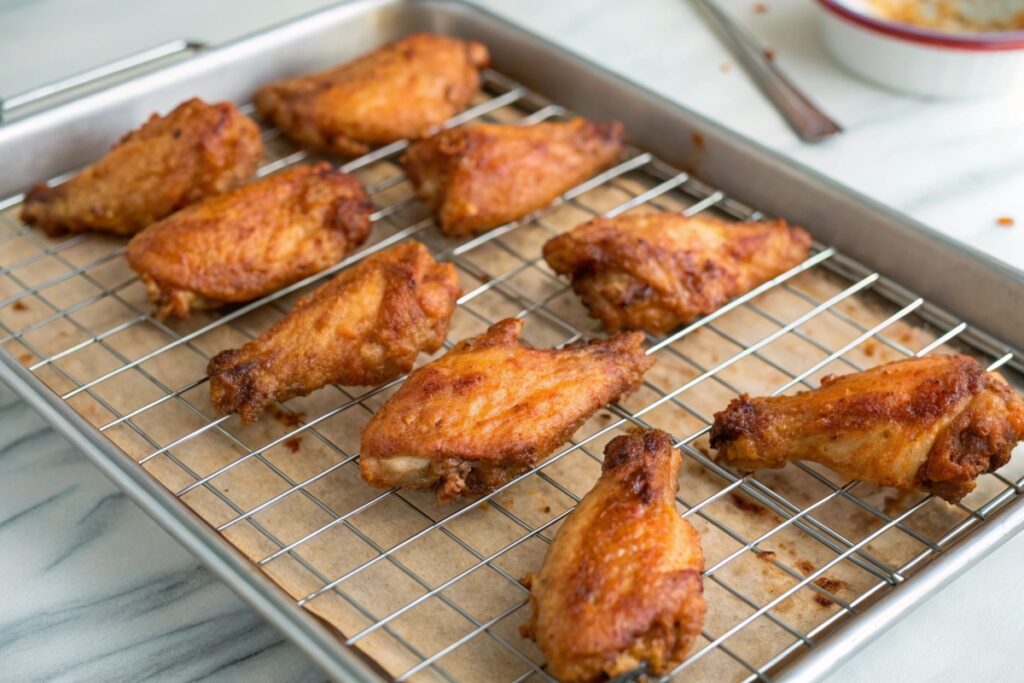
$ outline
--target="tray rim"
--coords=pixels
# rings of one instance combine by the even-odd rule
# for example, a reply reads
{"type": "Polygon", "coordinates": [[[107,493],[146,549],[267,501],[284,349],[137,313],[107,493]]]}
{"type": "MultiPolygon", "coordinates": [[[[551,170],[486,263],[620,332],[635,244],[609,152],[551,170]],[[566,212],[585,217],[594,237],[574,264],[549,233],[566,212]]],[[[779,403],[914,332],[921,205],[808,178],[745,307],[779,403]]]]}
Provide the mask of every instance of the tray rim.
{"type": "MultiPolygon", "coordinates": [[[[294,604],[281,589],[200,518],[149,475],[137,462],[122,455],[114,444],[5,351],[0,351],[0,379],[73,445],[81,449],[94,465],[176,540],[219,577],[241,599],[281,631],[334,680],[381,681],[381,670],[368,658],[342,642],[312,614],[294,604]]],[[[687,117],[779,165],[804,176],[886,218],[983,263],[1011,279],[1024,290],[1024,271],[952,238],[716,122],[506,18],[464,0],[342,0],[335,4],[294,17],[213,47],[189,59],[44,108],[0,127],[0,138],[17,137],[19,129],[40,126],[43,119],[88,99],[98,98],[143,79],[159,76],[162,71],[199,59],[216,59],[217,53],[318,17],[339,13],[369,13],[385,7],[434,6],[454,8],[529,37],[603,75],[640,91],[644,96],[687,117]]],[[[813,648],[798,650],[798,654],[784,659],[776,679],[788,681],[819,681],[958,576],[1024,529],[1024,496],[1018,496],[998,508],[992,515],[960,538],[913,576],[913,580],[902,584],[831,629],[813,648]]],[[[1015,349],[1014,366],[1023,361],[1015,349]]]]}
{"type": "Polygon", "coordinates": [[[92,463],[174,539],[212,571],[239,597],[294,643],[334,680],[376,682],[382,679],[369,662],[341,642],[311,613],[299,607],[275,584],[228,542],[220,538],[208,523],[179,501],[136,462],[120,453],[108,439],[5,351],[0,351],[0,379],[68,441],[83,452],[92,463]]]}
{"type": "MultiPolygon", "coordinates": [[[[619,89],[639,98],[663,117],[675,117],[706,134],[709,143],[721,148],[714,154],[735,161],[738,154],[784,178],[783,184],[800,183],[813,186],[815,193],[833,203],[833,209],[856,213],[859,221],[883,222],[905,250],[899,259],[905,266],[894,264],[889,249],[863,250],[864,238],[846,236],[852,231],[868,227],[877,233],[877,226],[849,226],[849,221],[838,220],[845,227],[828,238],[845,253],[897,282],[909,285],[930,302],[956,314],[971,326],[999,336],[1001,344],[1016,355],[1011,364],[1024,373],[1024,330],[1001,314],[991,301],[976,302],[963,294],[977,286],[985,287],[986,297],[997,300],[1002,307],[1024,307],[1024,264],[1020,268],[979,250],[838,182],[827,176],[505,18],[463,0],[348,0],[273,25],[198,53],[185,59],[47,107],[6,124],[0,124],[0,159],[5,152],[23,153],[18,147],[20,138],[40,138],[39,134],[75,122],[73,117],[82,109],[87,116],[119,98],[126,107],[136,85],[159,91],[192,66],[259,54],[259,43],[315,23],[321,18],[335,21],[411,6],[419,11],[432,8],[470,15],[579,66],[607,86],[619,89]],[[947,268],[961,268],[957,278],[930,277],[937,261],[947,268]]],[[[1,198],[10,192],[9,174],[0,169],[1,198]]],[[[805,223],[823,222],[821,216],[807,217],[805,223]]],[[[760,191],[749,184],[743,191],[756,195],[760,191]]],[[[768,200],[762,196],[753,203],[763,206],[768,200]]],[[[18,176],[19,185],[25,185],[24,175],[18,176]]]]}

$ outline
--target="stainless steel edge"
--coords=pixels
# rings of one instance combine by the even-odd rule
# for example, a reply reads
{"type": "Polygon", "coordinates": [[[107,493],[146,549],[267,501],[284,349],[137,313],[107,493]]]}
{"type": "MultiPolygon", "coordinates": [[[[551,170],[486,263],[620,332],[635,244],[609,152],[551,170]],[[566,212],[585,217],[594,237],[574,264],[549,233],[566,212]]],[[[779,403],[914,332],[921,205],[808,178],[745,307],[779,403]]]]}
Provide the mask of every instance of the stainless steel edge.
{"type": "Polygon", "coordinates": [[[139,465],[115,449],[109,440],[60,399],[57,395],[5,353],[0,353],[0,378],[75,447],[79,448],[101,472],[120,488],[146,513],[223,581],[247,604],[276,627],[305,653],[332,679],[370,683],[382,680],[381,676],[352,649],[344,647],[332,633],[309,612],[301,608],[246,558],[216,534],[213,529],[178,500],[139,465]]]}
{"type": "MultiPolygon", "coordinates": [[[[656,150],[659,157],[678,167],[689,170],[747,204],[807,227],[818,239],[913,290],[917,294],[1005,341],[1014,349],[1024,349],[1024,326],[1006,312],[1024,310],[1024,272],[952,239],[779,154],[590,61],[518,28],[513,40],[505,20],[492,17],[479,37],[491,47],[497,69],[589,117],[617,118],[625,124],[632,141],[643,149],[656,150]]],[[[454,5],[463,13],[469,10],[459,2],[424,0],[423,5],[454,5]]],[[[464,32],[466,28],[451,20],[438,23],[439,28],[464,32]]]]}
{"type": "Polygon", "coordinates": [[[21,92],[0,98],[0,125],[23,113],[24,108],[38,107],[42,111],[41,104],[53,98],[69,94],[81,88],[171,56],[194,50],[200,50],[206,46],[202,42],[178,38],[119,58],[112,61],[21,92]]]}
{"type": "Polygon", "coordinates": [[[842,662],[848,659],[930,598],[972,566],[993,552],[1024,528],[1024,506],[1017,502],[1001,509],[984,522],[986,528],[963,539],[942,554],[940,560],[931,563],[872,605],[864,609],[858,618],[850,620],[834,630],[808,653],[784,669],[784,674],[775,678],[790,683],[808,683],[821,680],[842,662]]]}
{"type": "Polygon", "coordinates": [[[323,10],[198,55],[190,59],[0,128],[0,196],[17,193],[29,185],[84,163],[102,153],[108,145],[155,110],[167,110],[182,99],[195,95],[213,99],[246,99],[257,86],[271,78],[312,70],[414,30],[432,30],[474,37],[488,44],[498,70],[590,117],[621,119],[640,148],[655,149],[668,163],[690,169],[739,200],[808,227],[816,237],[1017,348],[1024,349],[1024,328],[1007,311],[1024,310],[1024,273],[906,217],[658,95],[487,12],[455,0],[358,0],[323,10]]]}
{"type": "Polygon", "coordinates": [[[201,52],[191,58],[111,85],[0,127],[0,198],[24,191],[27,187],[88,163],[104,153],[124,132],[140,125],[155,111],[164,113],[191,96],[213,101],[226,100],[246,101],[257,87],[276,78],[306,72],[369,49],[404,32],[398,7],[411,5],[401,0],[355,0],[321,10],[201,52]]]}
{"type": "MultiPolygon", "coordinates": [[[[807,226],[817,237],[1017,348],[1024,348],[1024,328],[1006,312],[1024,310],[1024,273],[979,253],[728,130],[711,121],[481,9],[453,0],[356,0],[300,18],[0,128],[0,197],[95,158],[115,139],[155,110],[165,110],[192,94],[214,99],[245,99],[256,86],[274,77],[311,70],[338,59],[340,43],[346,54],[358,53],[386,39],[416,30],[432,30],[477,38],[490,46],[498,70],[590,117],[622,119],[638,146],[654,150],[669,163],[692,170],[741,201],[807,226]]],[[[250,604],[285,633],[333,677],[374,681],[374,671],[312,616],[296,606],[262,574],[6,353],[0,353],[0,376],[151,515],[250,604]]],[[[989,522],[874,606],[867,609],[786,669],[800,681],[821,677],[856,649],[839,641],[863,643],[1024,526],[1024,502],[1019,497],[989,522]]]]}

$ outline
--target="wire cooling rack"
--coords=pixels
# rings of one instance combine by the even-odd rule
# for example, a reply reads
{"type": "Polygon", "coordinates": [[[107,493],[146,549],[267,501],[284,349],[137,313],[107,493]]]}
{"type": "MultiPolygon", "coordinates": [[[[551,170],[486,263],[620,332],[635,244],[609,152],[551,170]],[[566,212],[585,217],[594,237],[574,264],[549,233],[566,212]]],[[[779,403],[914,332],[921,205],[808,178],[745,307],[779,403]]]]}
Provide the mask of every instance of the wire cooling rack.
{"type": "MultiPolygon", "coordinates": [[[[979,480],[979,489],[955,507],[924,494],[899,494],[848,481],[807,463],[742,478],[710,459],[706,437],[713,414],[738,392],[781,393],[813,388],[824,374],[853,372],[889,360],[949,350],[971,353],[1019,385],[1019,362],[1006,347],[827,246],[816,243],[807,261],[670,336],[648,338],[647,351],[659,361],[635,395],[602,411],[546,462],[478,501],[440,507],[428,492],[369,489],[358,477],[358,429],[405,378],[374,388],[331,387],[275,407],[253,426],[214,414],[208,399],[205,363],[223,348],[236,347],[268,328],[299,296],[360,259],[406,239],[417,239],[458,268],[463,288],[446,347],[509,315],[526,318],[525,339],[538,346],[553,346],[602,334],[565,283],[547,267],[540,255],[544,241],[591,217],[640,210],[709,212],[740,220],[760,219],[762,214],[644,151],[631,149],[619,164],[568,192],[548,209],[463,242],[441,236],[396,162],[406,143],[399,141],[340,166],[359,177],[375,202],[374,229],[366,246],[333,267],[261,300],[218,314],[199,314],[186,321],[157,321],[140,283],[123,261],[123,241],[92,234],[52,240],[18,222],[19,196],[0,202],[0,327],[4,348],[276,582],[289,596],[321,618],[345,645],[354,647],[397,680],[550,680],[537,647],[519,637],[516,627],[526,619],[528,593],[518,579],[538,567],[559,524],[598,477],[603,444],[632,425],[659,427],[673,433],[685,456],[678,507],[703,535],[708,616],[701,639],[672,676],[714,681],[767,679],[841,623],[904,581],[1022,492],[1024,469],[1015,463],[979,480]]],[[[565,118],[569,112],[490,70],[480,99],[448,125],[474,120],[526,122],[565,118]]],[[[266,127],[264,175],[313,157],[266,127]]]]}

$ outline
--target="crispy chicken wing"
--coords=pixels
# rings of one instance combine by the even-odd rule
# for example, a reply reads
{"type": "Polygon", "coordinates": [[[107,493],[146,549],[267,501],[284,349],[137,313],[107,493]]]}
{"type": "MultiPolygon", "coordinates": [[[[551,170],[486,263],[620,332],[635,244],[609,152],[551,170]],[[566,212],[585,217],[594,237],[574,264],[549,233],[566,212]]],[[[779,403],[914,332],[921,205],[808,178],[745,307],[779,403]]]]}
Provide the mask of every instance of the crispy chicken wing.
{"type": "Polygon", "coordinates": [[[546,242],[543,256],[555,271],[571,278],[573,288],[591,312],[608,330],[641,329],[659,335],[718,309],[729,300],[805,261],[812,238],[803,230],[780,221],[768,223],[730,223],[702,216],[688,217],[673,213],[657,213],[594,219],[546,242]]]}
{"type": "Polygon", "coordinates": [[[190,99],[165,116],[153,115],[142,127],[125,135],[106,155],[65,182],[54,187],[39,184],[27,193],[20,218],[26,223],[37,225],[50,235],[93,230],[129,235],[197,200],[221,193],[255,173],[262,154],[262,143],[258,126],[229,102],[210,105],[198,99],[190,99]]]}
{"type": "Polygon", "coordinates": [[[478,70],[489,63],[488,51],[483,44],[438,35],[418,34],[388,45],[352,61],[319,73],[270,83],[255,93],[257,111],[292,138],[305,145],[349,156],[366,154],[372,145],[388,143],[401,139],[420,137],[464,109],[479,86],[478,70]]]}
{"type": "Polygon", "coordinates": [[[625,129],[618,122],[599,123],[577,118],[567,122],[549,122],[523,126],[490,124],[471,125],[443,131],[432,137],[412,144],[401,161],[419,194],[435,214],[443,231],[454,238],[473,235],[524,216],[546,206],[563,193],[613,164],[621,154],[625,129]]]}
{"type": "Polygon", "coordinates": [[[607,680],[634,670],[646,662],[649,674],[663,675],[682,662],[701,630],[706,609],[702,582],[703,556],[698,533],[681,517],[674,504],[681,458],[669,434],[656,429],[617,437],[606,446],[602,476],[563,523],[547,553],[540,573],[530,576],[532,618],[520,628],[523,636],[536,640],[547,661],[547,671],[562,683],[584,683],[607,680]]]}
{"type": "Polygon", "coordinates": [[[369,233],[372,206],[358,180],[323,163],[291,168],[188,207],[147,228],[130,241],[126,256],[131,267],[140,274],[152,300],[159,306],[158,316],[188,317],[189,312],[256,299],[328,267],[364,241],[369,233]]]}
{"type": "Polygon", "coordinates": [[[889,363],[857,374],[824,377],[818,389],[791,396],[752,399],[745,395],[733,400],[726,410],[716,414],[710,438],[718,459],[741,470],[782,467],[788,460],[810,460],[828,466],[844,476],[881,486],[929,491],[954,504],[973,490],[978,475],[996,470],[1008,462],[1013,448],[1024,436],[1024,403],[999,374],[986,372],[972,357],[953,355],[938,355],[889,363]]]}
{"type": "Polygon", "coordinates": [[[483,496],[534,465],[563,443],[598,409],[635,389],[654,360],[644,354],[641,334],[622,334],[611,339],[574,344],[563,349],[533,349],[519,342],[523,320],[506,318],[479,336],[459,343],[443,357],[413,372],[402,386],[371,419],[362,432],[360,463],[363,480],[376,487],[437,488],[438,501],[447,502],[460,495],[483,496]]]}
{"type": "Polygon", "coordinates": [[[299,301],[294,308],[269,330],[240,349],[224,351],[213,358],[208,365],[212,403],[221,415],[238,411],[244,422],[252,422],[268,404],[308,394],[328,384],[371,385],[387,382],[411,370],[419,352],[436,352],[444,341],[459,292],[457,272],[451,263],[438,264],[423,245],[412,241],[370,256],[299,301]]]}

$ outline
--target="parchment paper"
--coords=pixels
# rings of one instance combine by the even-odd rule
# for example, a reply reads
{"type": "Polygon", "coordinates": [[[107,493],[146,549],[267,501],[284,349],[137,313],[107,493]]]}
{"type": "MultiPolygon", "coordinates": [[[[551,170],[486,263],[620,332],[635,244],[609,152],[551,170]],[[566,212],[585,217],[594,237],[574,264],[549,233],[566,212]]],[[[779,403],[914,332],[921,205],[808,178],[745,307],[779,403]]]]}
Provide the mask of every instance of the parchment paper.
{"type": "MultiPolygon", "coordinates": [[[[104,430],[105,436],[173,492],[236,462],[234,466],[180,499],[215,528],[280,495],[281,499],[222,531],[223,537],[256,563],[311,534],[317,535],[260,567],[290,596],[300,599],[443,519],[461,506],[439,506],[429,492],[386,493],[364,485],[358,473],[359,430],[392,390],[329,387],[268,412],[255,425],[243,426],[234,416],[215,425],[204,376],[208,356],[257,336],[286,311],[301,291],[194,337],[69,399],[72,407],[98,428],[136,410],[138,414],[104,430]],[[172,390],[181,394],[151,406],[172,390]],[[302,488],[296,485],[330,470],[302,488]]],[[[534,645],[518,637],[527,592],[515,580],[538,569],[558,523],[534,532],[566,511],[596,481],[604,444],[631,424],[625,424],[560,458],[501,494],[361,570],[306,606],[345,639],[398,610],[404,612],[356,642],[357,647],[395,677],[440,651],[447,654],[412,677],[418,680],[514,680],[544,661],[534,645]],[[454,584],[409,608],[423,594],[478,565],[454,584]],[[488,563],[481,561],[515,543],[488,563]]],[[[815,466],[757,473],[755,480],[777,494],[774,504],[791,512],[829,498],[808,515],[772,533],[786,519],[750,494],[751,484],[720,493],[731,482],[709,466],[706,436],[686,449],[679,508],[700,507],[687,517],[701,533],[708,568],[764,534],[768,536],[705,579],[708,638],[718,638],[843,550],[866,537],[924,497],[858,485],[851,491],[865,506],[833,491],[846,482],[815,466]]],[[[13,207],[0,216],[0,267],[42,256],[0,278],[0,300],[45,283],[45,289],[0,308],[0,321],[11,335],[3,347],[27,367],[56,352],[65,356],[34,371],[57,394],[112,371],[220,318],[208,312],[162,325],[145,316],[152,308],[119,252],[124,242],[98,235],[74,237],[53,254],[44,250],[63,243],[23,229],[13,207]],[[54,284],[51,280],[89,263],[89,269],[54,284]]],[[[599,326],[539,257],[545,240],[657,184],[645,173],[633,173],[560,206],[457,258],[463,290],[471,296],[452,317],[449,343],[480,333],[489,323],[528,310],[525,339],[538,347],[562,344],[576,335],[601,336],[599,326]]],[[[1006,486],[988,475],[959,508],[934,500],[829,570],[811,587],[804,587],[744,627],[680,674],[685,680],[738,681],[762,666],[870,590],[872,600],[887,594],[878,577],[913,560],[1006,486]]],[[[865,289],[643,415],[644,422],[683,438],[698,430],[739,391],[765,395],[809,368],[898,310],[865,289]]],[[[574,436],[578,442],[645,406],[775,332],[852,283],[816,266],[659,351],[646,385],[618,406],[600,411],[574,436]]],[[[942,332],[909,315],[815,372],[790,392],[813,386],[827,373],[844,373],[904,357],[894,346],[917,352],[942,332]]],[[[400,201],[406,208],[375,224],[371,245],[427,217],[404,180],[373,195],[378,208],[400,201]]],[[[707,190],[693,180],[637,210],[682,210],[707,190]]],[[[366,186],[376,186],[401,172],[395,163],[384,160],[358,172],[366,186]]],[[[426,223],[414,236],[442,255],[456,245],[426,223]]],[[[280,137],[268,144],[268,158],[278,158],[294,149],[280,137]]],[[[495,120],[514,120],[524,113],[510,107],[493,114],[495,120]]],[[[1020,477],[1020,458],[1007,467],[1007,477],[1020,477]]]]}

